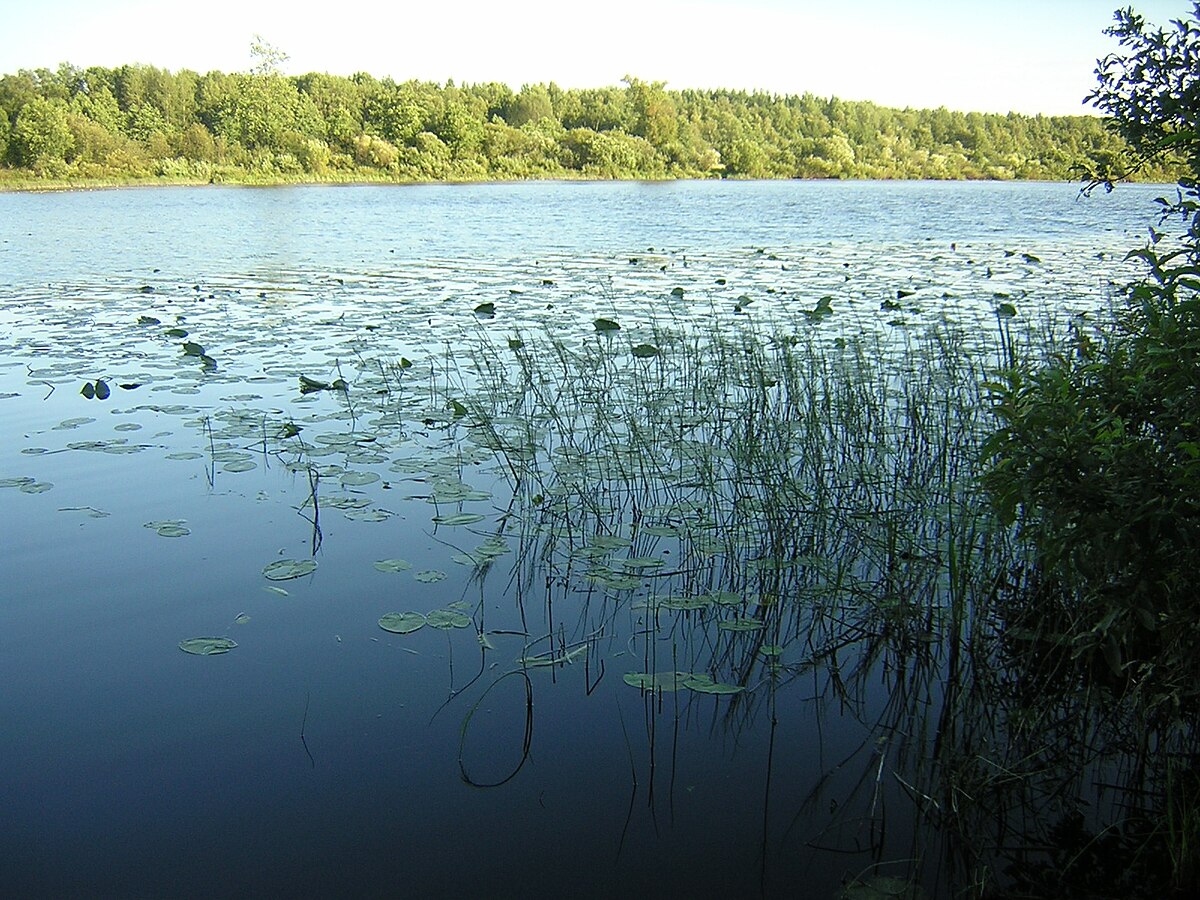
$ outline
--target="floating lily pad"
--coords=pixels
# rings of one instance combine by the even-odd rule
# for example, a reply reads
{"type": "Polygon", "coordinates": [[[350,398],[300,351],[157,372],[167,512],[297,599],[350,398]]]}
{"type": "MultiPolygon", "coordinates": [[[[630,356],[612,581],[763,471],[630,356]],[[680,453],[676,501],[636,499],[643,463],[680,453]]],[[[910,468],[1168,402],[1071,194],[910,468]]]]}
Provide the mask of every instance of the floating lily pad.
{"type": "Polygon", "coordinates": [[[587,654],[589,644],[585,643],[569,651],[552,651],[531,656],[526,655],[518,658],[517,664],[523,668],[538,668],[570,664],[575,662],[587,654]]]}
{"type": "Polygon", "coordinates": [[[179,645],[180,649],[187,653],[195,655],[214,655],[226,653],[238,646],[236,642],[228,638],[200,637],[181,641],[179,645]]]}
{"type": "Polygon", "coordinates": [[[432,521],[436,524],[451,526],[474,524],[485,519],[485,515],[474,513],[456,513],[434,516],[432,521]]]}
{"type": "Polygon", "coordinates": [[[339,479],[342,485],[358,486],[370,484],[380,480],[380,476],[374,472],[352,472],[344,472],[339,479]]]}
{"type": "Polygon", "coordinates": [[[384,615],[378,621],[379,626],[386,631],[399,634],[411,633],[423,627],[428,623],[425,615],[414,612],[401,613],[393,612],[384,615]]]}
{"type": "Polygon", "coordinates": [[[144,527],[154,530],[161,536],[166,537],[180,537],[189,535],[191,533],[185,524],[185,520],[164,520],[145,523],[144,527]]]}
{"type": "Polygon", "coordinates": [[[344,514],[347,519],[366,522],[382,522],[394,515],[386,510],[378,509],[351,509],[344,514]]]}
{"type": "Polygon", "coordinates": [[[435,583],[443,580],[447,577],[447,573],[436,570],[425,570],[415,573],[413,577],[417,581],[423,583],[435,583]]]}
{"type": "Polygon", "coordinates": [[[60,508],[59,511],[66,511],[85,512],[89,517],[96,518],[101,518],[108,517],[110,513],[88,506],[82,507],[70,507],[60,508]]]}
{"type": "Polygon", "coordinates": [[[659,348],[650,344],[644,343],[636,345],[632,349],[632,353],[635,358],[643,359],[655,357],[660,354],[659,348]]]}
{"type": "Polygon", "coordinates": [[[710,676],[703,674],[694,674],[684,680],[683,685],[689,689],[696,692],[722,695],[740,693],[745,689],[741,686],[714,681],[710,676]]]}
{"type": "Polygon", "coordinates": [[[32,482],[19,485],[20,492],[33,494],[47,492],[53,488],[53,484],[49,482],[32,482]]]}
{"type": "Polygon", "coordinates": [[[412,569],[413,567],[412,563],[402,559],[396,558],[376,561],[373,565],[379,572],[396,573],[412,569]]]}
{"type": "Polygon", "coordinates": [[[736,632],[747,632],[759,630],[763,627],[763,621],[753,618],[738,618],[719,622],[718,628],[722,630],[736,632]]]}
{"type": "Polygon", "coordinates": [[[427,614],[426,621],[430,627],[446,630],[454,628],[467,628],[471,623],[471,619],[465,615],[453,610],[436,610],[427,614]]]}
{"type": "Polygon", "coordinates": [[[20,487],[27,484],[31,484],[35,483],[35,479],[27,476],[13,477],[0,478],[0,488],[13,487],[20,487]]]}
{"type": "Polygon", "coordinates": [[[254,469],[258,466],[254,460],[235,460],[225,463],[222,467],[222,471],[236,473],[249,471],[254,469]]]}
{"type": "Polygon", "coordinates": [[[659,673],[628,673],[623,676],[625,683],[643,690],[654,691],[674,692],[685,686],[686,679],[693,678],[692,673],[682,672],[663,672],[659,673]]]}
{"type": "Polygon", "coordinates": [[[621,326],[616,321],[606,318],[601,317],[594,320],[594,326],[596,331],[601,332],[609,332],[619,330],[621,326]]]}
{"type": "Polygon", "coordinates": [[[282,559],[267,565],[263,570],[263,575],[268,579],[278,581],[294,579],[310,574],[317,568],[317,562],[313,560],[282,559]]]}

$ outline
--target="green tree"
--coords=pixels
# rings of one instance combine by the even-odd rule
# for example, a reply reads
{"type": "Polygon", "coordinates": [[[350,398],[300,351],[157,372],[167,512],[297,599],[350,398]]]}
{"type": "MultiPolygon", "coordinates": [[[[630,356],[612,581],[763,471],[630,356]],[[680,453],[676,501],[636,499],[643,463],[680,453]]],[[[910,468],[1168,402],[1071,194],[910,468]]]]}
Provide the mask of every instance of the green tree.
{"type": "Polygon", "coordinates": [[[36,170],[56,172],[74,146],[74,138],[68,122],[68,107],[65,101],[58,99],[48,100],[38,96],[22,107],[12,131],[12,139],[19,164],[36,170]]]}
{"type": "Polygon", "coordinates": [[[1168,204],[1168,221],[1186,225],[1180,236],[1154,231],[1151,243],[1133,254],[1147,261],[1147,277],[1129,286],[1117,319],[1099,332],[1074,330],[1071,342],[1044,365],[1015,358],[995,390],[1000,427],[986,444],[992,463],[985,480],[1005,521],[1016,522],[1034,550],[1036,610],[1091,675],[1117,689],[1135,692],[1153,712],[1164,717],[1200,712],[1200,597],[1195,588],[1195,573],[1200,564],[1200,340],[1200,278],[1196,183],[1200,170],[1200,141],[1195,130],[1200,110],[1196,61],[1200,56],[1200,3],[1195,4],[1191,20],[1176,21],[1169,30],[1152,29],[1130,10],[1119,11],[1110,31],[1124,50],[1101,61],[1093,102],[1111,116],[1112,127],[1131,141],[1137,167],[1165,152],[1179,152],[1189,163],[1175,204],[1168,204]]]}

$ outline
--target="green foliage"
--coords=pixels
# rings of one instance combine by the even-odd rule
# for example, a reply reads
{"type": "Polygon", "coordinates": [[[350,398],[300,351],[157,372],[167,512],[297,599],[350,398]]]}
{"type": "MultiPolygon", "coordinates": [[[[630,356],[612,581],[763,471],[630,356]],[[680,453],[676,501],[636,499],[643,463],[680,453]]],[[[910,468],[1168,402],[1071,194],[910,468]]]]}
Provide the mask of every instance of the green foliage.
{"type": "Polygon", "coordinates": [[[1200,658],[1193,652],[1200,635],[1200,602],[1192,581],[1200,560],[1200,334],[1200,246],[1196,225],[1195,179],[1200,166],[1195,129],[1200,103],[1194,62],[1200,49],[1200,32],[1195,23],[1178,22],[1173,32],[1150,31],[1131,10],[1124,10],[1111,30],[1128,53],[1101,61],[1095,103],[1114,115],[1113,127],[1126,137],[1138,157],[1133,168],[1145,166],[1166,149],[1180,152],[1190,167],[1175,203],[1163,202],[1168,217],[1190,216],[1190,226],[1177,243],[1153,229],[1151,244],[1130,254],[1147,262],[1147,277],[1127,288],[1125,302],[1108,325],[1090,332],[1075,324],[1068,347],[1041,363],[1016,358],[993,388],[1000,425],[985,447],[992,464],[984,479],[1004,519],[1017,523],[1031,548],[1036,575],[1032,604],[1041,626],[1085,664],[1085,670],[1122,690],[1136,689],[1150,708],[1169,715],[1200,708],[1200,658]]]}
{"type": "MultiPolygon", "coordinates": [[[[503,84],[458,85],[312,73],[292,78],[278,72],[284,56],[260,38],[252,49],[256,63],[249,73],[174,73],[149,66],[38,69],[0,77],[0,109],[14,130],[20,113],[33,102],[24,144],[10,134],[5,160],[13,166],[66,178],[224,178],[256,181],[341,178],[404,180],[453,179],[730,177],[735,178],[1016,178],[1067,179],[1116,166],[1130,147],[1095,117],[998,116],[937,110],[898,110],[822,98],[727,91],[668,90],[665,84],[626,77],[622,86],[568,91],[552,84],[525,85],[516,93],[503,84]],[[46,103],[67,105],[67,128],[50,127],[58,140],[46,141],[46,103]]],[[[1139,177],[1164,180],[1180,175],[1176,159],[1148,159],[1139,177]]]]}
{"type": "Polygon", "coordinates": [[[65,101],[35,98],[22,107],[12,131],[12,138],[19,163],[40,172],[56,172],[74,146],[74,136],[70,128],[67,116],[67,106],[65,101]]]}

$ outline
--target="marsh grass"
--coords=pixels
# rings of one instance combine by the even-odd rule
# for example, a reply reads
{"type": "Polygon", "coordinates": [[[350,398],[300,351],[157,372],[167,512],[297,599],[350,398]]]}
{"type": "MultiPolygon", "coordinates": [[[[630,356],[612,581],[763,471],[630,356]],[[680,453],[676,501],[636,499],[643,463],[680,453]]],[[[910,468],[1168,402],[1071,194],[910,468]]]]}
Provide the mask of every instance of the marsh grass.
{"type": "MultiPolygon", "coordinates": [[[[1194,794],[1189,731],[1145,737],[1135,711],[1080,683],[1055,684],[1065,653],[1007,617],[1006,601],[1024,589],[1029,549],[997,516],[979,483],[980,443],[996,427],[986,397],[988,378],[1019,341],[1043,348],[1065,331],[1055,323],[1017,335],[1007,326],[985,336],[944,325],[889,341],[821,330],[727,326],[710,332],[669,320],[569,341],[549,333],[468,333],[456,358],[430,374],[427,403],[457,438],[492,453],[512,492],[498,529],[515,535],[516,552],[510,587],[530,636],[525,667],[588,665],[588,692],[618,656],[645,694],[651,799],[659,716],[692,723],[702,697],[687,685],[722,686],[722,725],[737,734],[766,715],[774,735],[776,697],[801,683],[813,683],[817,699],[859,715],[870,736],[855,757],[865,769],[825,836],[870,847],[870,871],[896,871],[915,882],[949,884],[978,896],[1068,883],[1094,851],[1105,847],[1150,885],[1155,851],[1189,855],[1196,819],[1179,797],[1194,794]],[[884,838],[899,800],[920,823],[902,854],[884,838]],[[1152,824],[1155,810],[1168,812],[1165,826],[1152,824]]],[[[821,778],[802,810],[828,791],[821,778]]]]}

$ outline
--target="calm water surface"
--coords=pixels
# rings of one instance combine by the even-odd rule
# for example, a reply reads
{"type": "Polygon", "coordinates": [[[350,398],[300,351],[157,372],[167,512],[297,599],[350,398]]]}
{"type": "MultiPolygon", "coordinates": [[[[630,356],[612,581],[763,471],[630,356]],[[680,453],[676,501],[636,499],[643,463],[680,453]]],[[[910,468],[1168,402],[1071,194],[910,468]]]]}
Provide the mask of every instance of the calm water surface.
{"type": "MultiPolygon", "coordinates": [[[[456,434],[441,381],[479,384],[469,347],[538,332],[584,347],[599,315],[619,320],[630,341],[653,339],[656,328],[803,331],[814,303],[829,296],[836,316],[823,329],[890,340],[943,321],[989,333],[998,303],[1012,302],[1026,322],[1098,309],[1154,215],[1153,186],[1079,199],[1076,186],[1048,184],[584,183],[471,186],[168,189],[0,195],[0,800],[0,873],[9,896],[361,895],[526,896],[549,891],[568,895],[832,896],[845,878],[874,865],[858,820],[839,815],[881,765],[872,724],[887,703],[882,694],[853,707],[817,701],[815,679],[798,678],[776,696],[775,729],[764,703],[686,691],[645,697],[621,678],[646,666],[638,599],[652,588],[600,589],[514,578],[519,552],[500,556],[483,578],[461,555],[497,534],[513,491],[494,456],[456,434]],[[461,611],[471,626],[394,635],[376,624],[387,611],[461,611]],[[314,529],[309,470],[278,450],[286,424],[300,425],[326,502],[314,529]],[[553,650],[552,634],[588,656],[514,677],[518,658],[553,650]],[[207,658],[180,652],[182,639],[229,636],[238,648],[207,658]],[[263,578],[268,563],[316,558],[318,570],[294,581],[263,578]],[[380,360],[413,361],[390,409],[380,360]],[[298,376],[351,383],[350,395],[299,392],[298,376]],[[449,483],[466,483],[484,499],[427,502],[449,483]],[[501,781],[520,764],[533,697],[528,758],[509,782],[486,790],[464,782],[501,781]],[[113,393],[103,402],[79,391],[100,378],[113,393]],[[434,515],[481,514],[479,522],[437,524],[434,515]],[[411,561],[412,569],[380,572],[375,562],[411,561]],[[494,318],[474,314],[479,303],[495,303],[494,318]],[[213,370],[183,342],[201,344],[213,370]]],[[[898,812],[888,858],[904,860],[913,831],[898,812]]],[[[682,668],[663,641],[659,669],[682,668]]]]}

